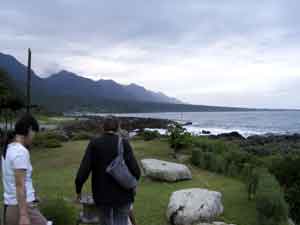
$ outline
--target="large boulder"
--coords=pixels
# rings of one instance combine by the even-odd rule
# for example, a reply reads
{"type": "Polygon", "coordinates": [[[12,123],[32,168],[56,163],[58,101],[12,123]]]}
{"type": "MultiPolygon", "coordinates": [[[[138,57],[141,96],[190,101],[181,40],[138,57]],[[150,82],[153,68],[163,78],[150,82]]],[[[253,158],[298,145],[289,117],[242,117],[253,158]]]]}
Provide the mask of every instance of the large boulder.
{"type": "Polygon", "coordinates": [[[222,194],[218,192],[212,191],[205,189],[194,188],[190,189],[181,190],[177,191],[172,194],[170,199],[167,211],[167,217],[172,225],[189,225],[196,224],[204,222],[211,222],[218,216],[223,213],[222,194]]]}
{"type": "Polygon", "coordinates": [[[173,182],[181,180],[185,180],[192,179],[192,175],[191,172],[188,167],[182,164],[181,164],[170,162],[154,159],[145,159],[141,160],[142,167],[144,171],[145,175],[153,179],[158,180],[173,182]]]}

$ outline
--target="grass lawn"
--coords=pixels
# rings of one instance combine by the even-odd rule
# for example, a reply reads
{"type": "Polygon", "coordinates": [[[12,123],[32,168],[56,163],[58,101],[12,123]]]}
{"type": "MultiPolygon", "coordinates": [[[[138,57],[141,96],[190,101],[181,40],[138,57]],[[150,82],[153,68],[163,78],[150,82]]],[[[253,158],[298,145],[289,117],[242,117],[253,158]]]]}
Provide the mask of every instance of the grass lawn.
{"type": "MultiPolygon", "coordinates": [[[[241,181],[198,169],[189,164],[188,166],[192,169],[193,177],[192,181],[187,181],[175,183],[169,183],[155,182],[145,178],[142,178],[139,188],[135,204],[135,211],[139,225],[168,225],[165,214],[169,198],[172,192],[180,189],[189,188],[207,188],[212,190],[219,191],[223,193],[224,214],[219,219],[229,223],[233,223],[239,225],[256,225],[256,220],[255,201],[247,201],[247,196],[245,186],[241,181]]],[[[35,149],[32,155],[32,162],[34,169],[34,177],[35,187],[41,199],[45,199],[61,195],[71,200],[75,197],[74,182],[74,178],[88,141],[65,142],[61,148],[49,149],[35,149]]],[[[165,140],[159,140],[147,142],[139,140],[132,141],[137,158],[155,158],[168,160],[172,160],[172,151],[165,140]]],[[[90,193],[90,184],[85,186],[84,192],[90,193]]]]}

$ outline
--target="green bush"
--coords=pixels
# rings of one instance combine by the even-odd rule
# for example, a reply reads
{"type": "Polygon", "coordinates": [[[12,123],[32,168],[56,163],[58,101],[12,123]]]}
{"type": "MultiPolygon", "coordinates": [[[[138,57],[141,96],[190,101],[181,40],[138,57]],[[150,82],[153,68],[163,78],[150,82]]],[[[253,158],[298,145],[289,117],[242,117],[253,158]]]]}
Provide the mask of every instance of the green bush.
{"type": "Polygon", "coordinates": [[[228,167],[227,170],[227,175],[232,177],[236,177],[239,176],[240,172],[240,170],[238,166],[237,166],[235,162],[231,162],[228,167]]]}
{"type": "Polygon", "coordinates": [[[225,158],[221,155],[217,155],[216,157],[215,155],[215,160],[214,171],[221,174],[225,174],[226,170],[226,163],[225,158]]]}
{"type": "Polygon", "coordinates": [[[202,157],[202,151],[199,149],[194,149],[192,150],[191,163],[196,166],[200,166],[200,162],[202,157]]]}
{"type": "Polygon", "coordinates": [[[274,225],[283,223],[287,221],[288,215],[288,207],[280,188],[280,186],[275,177],[268,172],[267,171],[263,171],[260,176],[259,179],[256,197],[256,207],[259,225],[274,225]]]}
{"type": "Polygon", "coordinates": [[[159,132],[155,130],[156,131],[144,130],[141,134],[141,135],[143,138],[143,140],[148,141],[150,141],[156,139],[160,137],[160,133],[159,132]]]}
{"type": "Polygon", "coordinates": [[[285,195],[286,200],[290,206],[290,213],[293,220],[298,224],[300,223],[300,172],[299,174],[300,168],[300,157],[297,157],[289,155],[285,157],[275,156],[271,158],[270,169],[271,173],[275,175],[279,182],[282,187],[284,187],[285,195]]]}
{"type": "Polygon", "coordinates": [[[212,171],[213,171],[214,166],[215,164],[215,160],[214,160],[215,158],[213,153],[209,152],[204,152],[203,154],[203,158],[200,160],[201,168],[206,169],[212,171]]]}
{"type": "Polygon", "coordinates": [[[178,124],[174,124],[168,127],[168,133],[169,141],[171,148],[173,148],[175,153],[176,153],[180,150],[185,147],[188,147],[192,145],[192,141],[193,139],[192,135],[188,132],[187,132],[185,128],[178,124]]]}
{"type": "Polygon", "coordinates": [[[290,213],[293,220],[298,224],[299,224],[300,220],[300,180],[297,180],[299,181],[295,183],[291,186],[285,190],[285,196],[286,200],[289,204],[290,209],[290,213]]]}
{"type": "Polygon", "coordinates": [[[53,137],[54,136],[48,136],[50,135],[46,134],[40,133],[42,134],[37,134],[33,142],[33,146],[35,147],[42,148],[55,148],[63,146],[60,140],[53,137]]]}
{"type": "Polygon", "coordinates": [[[243,180],[247,182],[247,181],[251,175],[252,173],[253,167],[254,166],[249,163],[244,163],[243,166],[241,173],[241,176],[243,180]]]}
{"type": "Polygon", "coordinates": [[[243,171],[243,177],[245,181],[247,187],[248,199],[250,200],[254,198],[257,192],[257,188],[259,180],[260,169],[259,168],[255,168],[250,164],[246,164],[243,171]]]}
{"type": "Polygon", "coordinates": [[[55,131],[42,131],[44,132],[40,132],[36,135],[36,139],[56,139],[62,142],[68,141],[68,137],[67,136],[62,134],[62,133],[55,131]]]}
{"type": "Polygon", "coordinates": [[[64,199],[62,197],[58,197],[56,198],[50,199],[42,203],[40,208],[42,213],[48,220],[53,221],[53,224],[57,225],[61,225],[76,224],[77,214],[77,210],[73,207],[71,203],[69,203],[64,199]]]}
{"type": "Polygon", "coordinates": [[[48,141],[44,142],[44,146],[42,147],[49,148],[57,148],[62,146],[62,144],[59,140],[53,139],[49,139],[48,141]]]}
{"type": "Polygon", "coordinates": [[[95,136],[92,133],[84,131],[79,131],[81,132],[77,132],[72,134],[72,138],[70,138],[74,141],[79,140],[89,140],[93,138],[95,136]]]}
{"type": "Polygon", "coordinates": [[[202,149],[203,151],[212,152],[219,154],[223,154],[223,153],[228,151],[230,146],[223,141],[219,140],[211,140],[206,137],[196,137],[192,139],[193,143],[194,146],[202,149]]]}

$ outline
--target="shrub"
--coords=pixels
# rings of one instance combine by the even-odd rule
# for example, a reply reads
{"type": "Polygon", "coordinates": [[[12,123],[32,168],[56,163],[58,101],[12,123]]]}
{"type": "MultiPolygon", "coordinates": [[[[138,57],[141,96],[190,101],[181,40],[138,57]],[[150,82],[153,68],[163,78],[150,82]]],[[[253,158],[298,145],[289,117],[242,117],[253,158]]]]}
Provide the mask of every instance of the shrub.
{"type": "Polygon", "coordinates": [[[231,162],[228,167],[227,170],[227,175],[232,177],[236,177],[238,176],[240,172],[239,168],[236,164],[235,162],[231,162]]]}
{"type": "Polygon", "coordinates": [[[68,141],[68,137],[62,133],[61,133],[57,131],[46,131],[38,133],[36,139],[56,139],[62,142],[68,141]]]}
{"type": "Polygon", "coordinates": [[[296,223],[300,223],[300,172],[299,174],[300,168],[300,157],[286,156],[288,157],[273,158],[271,165],[270,171],[274,174],[285,191],[285,196],[286,200],[290,206],[290,213],[292,218],[296,223]]]}
{"type": "Polygon", "coordinates": [[[62,144],[59,140],[53,139],[49,139],[49,140],[43,143],[43,147],[48,148],[57,148],[62,146],[62,144]]]}
{"type": "Polygon", "coordinates": [[[148,130],[144,130],[141,134],[141,135],[145,141],[150,141],[156,139],[160,137],[160,134],[157,130],[153,131],[148,130]]]}
{"type": "Polygon", "coordinates": [[[200,163],[202,155],[202,151],[199,149],[194,149],[192,150],[191,163],[196,166],[200,166],[200,163]]]}
{"type": "Polygon", "coordinates": [[[38,133],[33,142],[33,146],[41,148],[55,148],[60,147],[62,146],[61,141],[53,136],[49,135],[48,133],[46,134],[40,133],[39,135],[38,133]]]}
{"type": "Polygon", "coordinates": [[[214,171],[215,166],[216,164],[215,157],[214,153],[210,152],[203,152],[202,157],[200,159],[200,167],[204,169],[211,170],[209,171],[214,171]]]}
{"type": "Polygon", "coordinates": [[[77,132],[73,134],[71,139],[74,141],[79,140],[89,140],[93,138],[95,136],[92,133],[84,131],[79,131],[81,132],[77,132]]]}
{"type": "Polygon", "coordinates": [[[175,153],[176,153],[181,149],[188,146],[192,145],[192,135],[188,132],[187,132],[185,128],[178,124],[175,124],[168,127],[169,142],[172,149],[173,148],[175,153]]]}
{"type": "Polygon", "coordinates": [[[281,191],[279,184],[274,176],[267,171],[263,171],[259,178],[256,199],[256,207],[259,225],[273,225],[280,224],[287,221],[288,215],[288,208],[287,204],[284,199],[283,193],[281,191]]]}
{"type": "Polygon", "coordinates": [[[77,214],[77,210],[69,203],[64,199],[62,197],[58,197],[56,198],[50,199],[46,201],[41,204],[41,211],[45,217],[49,220],[53,221],[53,224],[58,225],[76,224],[77,214]]]}
{"type": "Polygon", "coordinates": [[[245,165],[243,173],[244,179],[246,183],[247,188],[248,198],[249,200],[253,199],[257,192],[257,185],[258,187],[260,169],[259,168],[255,168],[250,164],[246,164],[248,165],[245,165]]]}
{"type": "Polygon", "coordinates": [[[289,204],[290,209],[290,213],[293,220],[298,224],[299,224],[300,220],[300,180],[297,180],[299,181],[295,183],[286,190],[285,191],[285,196],[286,200],[289,204]]]}
{"type": "Polygon", "coordinates": [[[225,159],[222,155],[219,155],[215,156],[215,163],[214,167],[215,167],[214,171],[218,173],[225,174],[226,170],[226,163],[225,159]]]}
{"type": "Polygon", "coordinates": [[[206,137],[195,137],[197,138],[193,138],[193,142],[194,146],[201,148],[204,151],[213,152],[219,154],[223,154],[223,153],[228,151],[230,146],[223,141],[219,140],[211,140],[206,137]]]}
{"type": "Polygon", "coordinates": [[[249,163],[244,163],[243,166],[243,168],[241,172],[241,176],[243,180],[247,182],[247,181],[251,175],[253,168],[253,166],[249,163]]]}

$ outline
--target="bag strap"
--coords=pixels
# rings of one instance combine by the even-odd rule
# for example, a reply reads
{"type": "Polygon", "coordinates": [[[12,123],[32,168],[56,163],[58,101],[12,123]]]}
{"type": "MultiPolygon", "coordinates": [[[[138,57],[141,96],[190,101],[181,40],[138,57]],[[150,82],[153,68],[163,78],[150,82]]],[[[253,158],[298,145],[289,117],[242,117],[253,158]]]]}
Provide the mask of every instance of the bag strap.
{"type": "Polygon", "coordinates": [[[119,154],[122,158],[123,156],[124,150],[122,138],[120,135],[118,138],[118,156],[119,154]]]}

